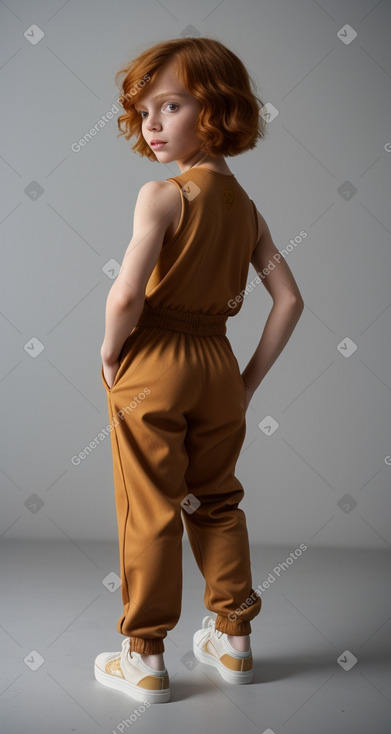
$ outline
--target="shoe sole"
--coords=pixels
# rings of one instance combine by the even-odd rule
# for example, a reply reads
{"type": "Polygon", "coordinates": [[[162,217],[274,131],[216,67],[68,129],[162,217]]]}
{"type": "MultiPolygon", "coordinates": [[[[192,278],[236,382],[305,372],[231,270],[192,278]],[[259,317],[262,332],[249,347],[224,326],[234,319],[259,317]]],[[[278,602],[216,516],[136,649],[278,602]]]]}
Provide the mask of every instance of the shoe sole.
{"type": "Polygon", "coordinates": [[[126,694],[134,699],[138,701],[153,703],[159,703],[168,702],[170,699],[170,689],[166,689],[154,691],[142,688],[124,679],[105,672],[100,667],[95,664],[94,667],[94,672],[96,680],[102,684],[108,687],[126,694]]]}
{"type": "Polygon", "coordinates": [[[196,658],[199,662],[215,667],[226,682],[233,684],[246,684],[251,682],[253,678],[253,669],[246,671],[234,671],[229,669],[218,660],[208,653],[205,652],[200,649],[196,641],[193,636],[193,651],[196,658]]]}

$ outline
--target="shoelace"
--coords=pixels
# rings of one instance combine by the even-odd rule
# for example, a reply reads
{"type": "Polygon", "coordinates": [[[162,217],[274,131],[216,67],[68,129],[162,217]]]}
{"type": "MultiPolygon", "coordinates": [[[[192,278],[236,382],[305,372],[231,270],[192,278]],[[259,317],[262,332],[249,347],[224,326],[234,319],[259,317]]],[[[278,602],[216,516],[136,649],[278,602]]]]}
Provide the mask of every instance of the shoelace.
{"type": "Polygon", "coordinates": [[[207,627],[203,630],[199,637],[199,644],[205,642],[210,636],[211,632],[215,632],[216,636],[220,639],[223,633],[219,630],[215,630],[215,621],[211,619],[209,622],[207,627]]]}
{"type": "Polygon", "coordinates": [[[129,637],[125,637],[125,638],[122,643],[122,649],[124,652],[125,656],[129,656],[130,659],[131,657],[131,653],[129,650],[130,645],[130,641],[129,637]]]}

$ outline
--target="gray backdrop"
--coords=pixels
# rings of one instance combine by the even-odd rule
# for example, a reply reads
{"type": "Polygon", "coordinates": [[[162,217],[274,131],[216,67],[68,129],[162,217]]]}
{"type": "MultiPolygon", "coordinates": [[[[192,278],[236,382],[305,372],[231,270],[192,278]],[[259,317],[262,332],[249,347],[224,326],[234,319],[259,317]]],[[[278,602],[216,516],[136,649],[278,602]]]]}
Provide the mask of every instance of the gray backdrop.
{"type": "MultiPolygon", "coordinates": [[[[243,59],[270,114],[267,137],[256,149],[226,162],[267,220],[276,245],[284,254],[302,293],[306,307],[291,340],[255,394],[247,413],[247,433],[236,471],[246,491],[241,507],[246,511],[251,542],[271,545],[355,547],[385,549],[390,547],[391,404],[390,345],[390,168],[391,164],[390,99],[390,2],[310,0],[161,2],[10,0],[0,3],[2,124],[1,149],[1,332],[2,350],[0,385],[2,409],[0,538],[113,540],[117,537],[110,436],[98,441],[85,459],[79,456],[108,423],[106,396],[100,376],[100,347],[103,339],[105,303],[112,281],[111,261],[120,264],[132,234],[133,210],[139,188],[144,182],[179,174],[178,166],[153,163],[130,152],[131,143],[117,137],[118,90],[114,83],[114,72],[149,44],[185,35],[206,35],[222,41],[243,59]],[[84,146],[91,127],[104,123],[84,146]]],[[[242,371],[256,348],[272,301],[261,283],[246,295],[240,315],[228,321],[228,334],[242,371]]],[[[256,276],[250,265],[248,283],[256,276]]]]}

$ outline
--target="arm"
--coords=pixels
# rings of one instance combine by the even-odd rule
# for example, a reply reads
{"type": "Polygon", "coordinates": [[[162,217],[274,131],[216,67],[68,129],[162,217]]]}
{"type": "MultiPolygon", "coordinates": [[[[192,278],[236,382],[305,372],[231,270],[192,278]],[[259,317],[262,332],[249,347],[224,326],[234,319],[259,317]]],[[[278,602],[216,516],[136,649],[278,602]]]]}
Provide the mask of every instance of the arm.
{"type": "Polygon", "coordinates": [[[151,181],[141,187],[135,206],[134,215],[133,236],[125,253],[120,271],[108,295],[105,316],[105,335],[101,350],[101,356],[104,366],[118,366],[118,359],[125,341],[136,324],[144,306],[146,285],[156,263],[162,247],[165,233],[172,217],[173,200],[172,195],[173,186],[167,186],[166,182],[151,181]]]}
{"type": "Polygon", "coordinates": [[[286,345],[299,319],[304,307],[304,303],[297,285],[290,269],[281,255],[279,261],[272,256],[280,253],[273,242],[268,226],[262,215],[258,211],[258,231],[260,235],[252,256],[251,262],[273,300],[273,304],[267,320],[259,343],[253,355],[242,374],[247,394],[247,406],[253,394],[286,345]],[[276,267],[266,275],[261,275],[263,271],[271,260],[276,267]]]}

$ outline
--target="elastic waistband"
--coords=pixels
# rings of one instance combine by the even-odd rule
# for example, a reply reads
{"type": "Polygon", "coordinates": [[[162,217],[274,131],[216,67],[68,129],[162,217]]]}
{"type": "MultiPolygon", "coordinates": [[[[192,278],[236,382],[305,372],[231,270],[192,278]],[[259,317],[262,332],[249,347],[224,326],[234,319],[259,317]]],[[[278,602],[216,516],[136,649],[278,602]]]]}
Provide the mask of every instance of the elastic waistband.
{"type": "Polygon", "coordinates": [[[198,313],[187,311],[182,311],[161,306],[153,307],[145,301],[143,310],[137,323],[135,328],[142,327],[151,327],[164,328],[175,331],[201,336],[225,335],[227,314],[214,314],[198,313]]]}

